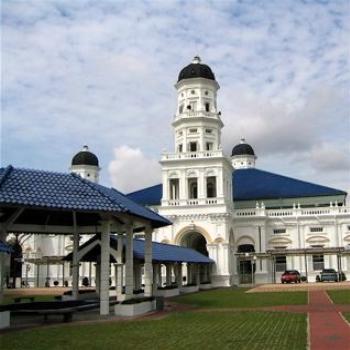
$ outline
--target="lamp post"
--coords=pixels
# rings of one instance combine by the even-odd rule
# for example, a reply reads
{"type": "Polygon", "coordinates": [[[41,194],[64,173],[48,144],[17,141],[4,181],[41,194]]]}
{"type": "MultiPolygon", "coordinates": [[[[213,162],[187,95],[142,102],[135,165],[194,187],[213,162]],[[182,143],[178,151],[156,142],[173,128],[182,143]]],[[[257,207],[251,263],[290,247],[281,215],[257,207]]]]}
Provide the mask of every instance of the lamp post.
{"type": "Polygon", "coordinates": [[[252,281],[252,285],[255,285],[255,280],[254,269],[256,262],[257,257],[253,254],[251,261],[251,272],[252,276],[251,281],[252,281]]]}

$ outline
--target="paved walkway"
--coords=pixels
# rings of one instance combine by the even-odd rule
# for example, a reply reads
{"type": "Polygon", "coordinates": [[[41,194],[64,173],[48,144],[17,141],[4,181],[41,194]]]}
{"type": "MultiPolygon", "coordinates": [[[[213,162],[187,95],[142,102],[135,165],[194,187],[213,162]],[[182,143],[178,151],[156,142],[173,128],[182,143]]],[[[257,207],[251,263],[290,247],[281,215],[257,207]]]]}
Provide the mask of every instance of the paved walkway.
{"type": "Polygon", "coordinates": [[[309,293],[309,304],[310,308],[309,313],[309,333],[311,346],[311,350],[350,350],[350,326],[342,317],[336,306],[332,302],[325,291],[313,291],[309,293]]]}

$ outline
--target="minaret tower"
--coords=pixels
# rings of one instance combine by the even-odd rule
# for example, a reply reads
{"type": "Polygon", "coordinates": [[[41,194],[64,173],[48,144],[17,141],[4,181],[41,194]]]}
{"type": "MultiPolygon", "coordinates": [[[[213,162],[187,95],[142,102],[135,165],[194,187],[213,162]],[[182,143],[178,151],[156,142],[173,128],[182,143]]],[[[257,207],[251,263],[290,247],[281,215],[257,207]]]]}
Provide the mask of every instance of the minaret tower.
{"type": "Polygon", "coordinates": [[[173,123],[175,141],[174,153],[164,153],[161,160],[163,179],[163,191],[162,206],[196,206],[212,204],[232,204],[232,168],[230,160],[224,156],[221,147],[221,130],[223,126],[217,104],[217,93],[219,86],[214,74],[209,66],[202,63],[200,58],[196,56],[191,63],[180,71],[175,87],[177,91],[177,107],[173,123]]]}
{"type": "Polygon", "coordinates": [[[84,145],[82,150],[75,155],[72,159],[70,171],[79,175],[83,178],[88,180],[92,182],[98,183],[99,179],[99,174],[100,168],[98,159],[96,155],[89,151],[88,145],[84,145]]]}

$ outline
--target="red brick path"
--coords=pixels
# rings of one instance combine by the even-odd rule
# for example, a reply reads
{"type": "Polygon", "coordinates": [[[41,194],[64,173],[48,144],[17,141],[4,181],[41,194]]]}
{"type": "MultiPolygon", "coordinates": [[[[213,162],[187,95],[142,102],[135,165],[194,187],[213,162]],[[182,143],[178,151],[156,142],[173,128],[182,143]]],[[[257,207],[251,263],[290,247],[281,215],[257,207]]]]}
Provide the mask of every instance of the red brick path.
{"type": "Polygon", "coordinates": [[[309,332],[311,346],[311,350],[350,350],[350,327],[342,317],[339,312],[339,308],[331,302],[325,291],[313,291],[309,293],[309,332]]]}

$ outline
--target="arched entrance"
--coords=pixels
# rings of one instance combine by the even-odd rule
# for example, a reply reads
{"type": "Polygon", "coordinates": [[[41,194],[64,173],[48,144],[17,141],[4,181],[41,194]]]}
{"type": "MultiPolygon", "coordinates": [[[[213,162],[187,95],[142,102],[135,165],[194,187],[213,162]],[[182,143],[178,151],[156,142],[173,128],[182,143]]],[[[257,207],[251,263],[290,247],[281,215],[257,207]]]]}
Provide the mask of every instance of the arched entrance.
{"type": "Polygon", "coordinates": [[[182,238],[180,243],[181,245],[195,250],[206,256],[209,256],[208,251],[206,246],[207,244],[206,238],[200,233],[198,232],[187,232],[182,238]]]}
{"type": "MultiPolygon", "coordinates": [[[[207,241],[205,237],[200,233],[195,231],[191,231],[184,234],[181,239],[180,244],[182,246],[193,249],[206,256],[210,256],[207,249],[207,241]]],[[[210,278],[209,269],[209,265],[197,265],[197,269],[199,269],[199,283],[208,282],[210,278]]],[[[188,283],[194,283],[195,278],[195,274],[193,272],[187,274],[188,283]]]]}
{"type": "Polygon", "coordinates": [[[254,255],[255,249],[253,244],[251,244],[245,243],[247,244],[242,244],[238,245],[237,249],[237,253],[241,253],[238,259],[238,265],[239,283],[242,284],[251,284],[254,282],[255,266],[254,255]]]}

